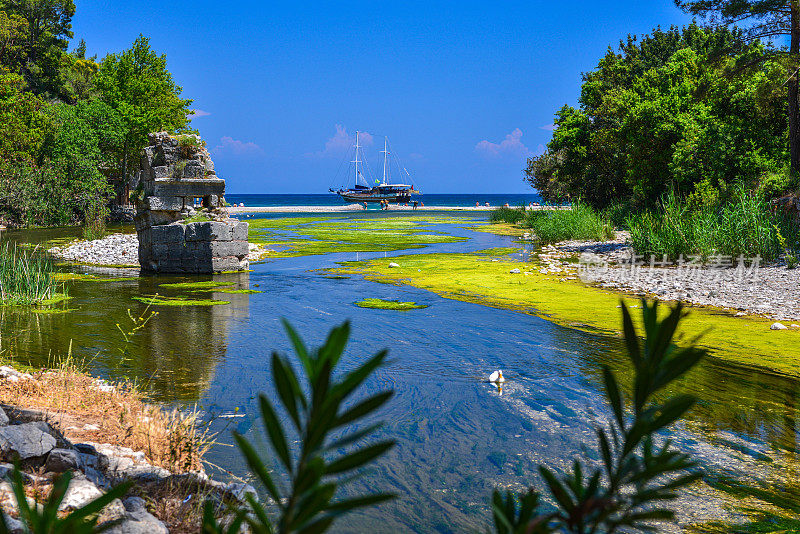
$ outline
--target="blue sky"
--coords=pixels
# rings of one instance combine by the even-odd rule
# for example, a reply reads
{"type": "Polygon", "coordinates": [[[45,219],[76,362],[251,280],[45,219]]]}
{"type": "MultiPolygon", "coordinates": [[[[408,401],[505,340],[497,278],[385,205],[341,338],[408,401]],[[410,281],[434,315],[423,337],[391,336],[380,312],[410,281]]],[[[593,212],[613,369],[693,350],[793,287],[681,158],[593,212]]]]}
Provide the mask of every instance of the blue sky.
{"type": "Polygon", "coordinates": [[[367,149],[367,159],[377,169],[384,134],[425,193],[523,193],[531,191],[521,178],[527,156],[540,153],[550,137],[554,112],[565,103],[576,104],[582,72],[592,69],[606,49],[629,33],[646,33],[657,25],[684,24],[691,20],[668,0],[647,0],[531,2],[323,2],[280,2],[180,0],[159,3],[79,0],[73,26],[77,38],[85,38],[90,55],[122,51],[141,33],[151,38],[152,48],[167,55],[169,69],[199,112],[193,123],[210,146],[219,175],[227,180],[228,193],[324,193],[334,182],[336,171],[355,130],[365,131],[375,139],[367,149]]]}

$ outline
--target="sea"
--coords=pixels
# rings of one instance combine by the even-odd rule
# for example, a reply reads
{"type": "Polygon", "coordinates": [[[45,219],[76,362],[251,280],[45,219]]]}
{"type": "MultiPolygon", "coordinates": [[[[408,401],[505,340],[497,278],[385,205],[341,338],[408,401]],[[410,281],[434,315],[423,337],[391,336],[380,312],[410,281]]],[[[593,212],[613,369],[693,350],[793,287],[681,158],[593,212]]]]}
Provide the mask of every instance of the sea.
{"type": "MultiPolygon", "coordinates": [[[[519,206],[531,203],[541,203],[542,199],[538,194],[533,192],[525,194],[427,194],[413,198],[429,206],[454,207],[473,207],[478,203],[482,206],[488,202],[491,206],[502,206],[507,203],[511,206],[519,206]]],[[[315,206],[339,206],[346,203],[333,193],[326,194],[227,194],[226,199],[229,204],[238,204],[242,203],[247,207],[315,206]]]]}

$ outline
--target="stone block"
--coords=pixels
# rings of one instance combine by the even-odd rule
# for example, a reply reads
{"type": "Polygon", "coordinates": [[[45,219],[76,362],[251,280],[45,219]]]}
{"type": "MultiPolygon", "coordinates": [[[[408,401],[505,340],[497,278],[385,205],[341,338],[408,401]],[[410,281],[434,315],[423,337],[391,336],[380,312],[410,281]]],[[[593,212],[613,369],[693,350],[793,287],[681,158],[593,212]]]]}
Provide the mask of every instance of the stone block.
{"type": "Polygon", "coordinates": [[[249,224],[246,222],[239,222],[234,225],[232,235],[233,240],[243,241],[247,242],[248,238],[248,234],[249,224]]]}
{"type": "Polygon", "coordinates": [[[214,258],[223,257],[242,257],[248,255],[248,247],[246,242],[240,241],[212,241],[210,244],[211,253],[214,258]]]}
{"type": "Polygon", "coordinates": [[[205,162],[205,170],[209,173],[213,173],[215,172],[215,168],[214,163],[209,157],[205,162]]]}
{"type": "MultiPolygon", "coordinates": [[[[155,180],[171,178],[173,174],[174,167],[171,165],[161,165],[152,168],[152,175],[155,180]]],[[[152,191],[146,191],[147,193],[154,194],[159,194],[154,190],[152,191]]]]}
{"type": "Polygon", "coordinates": [[[158,226],[153,226],[151,229],[151,238],[153,244],[160,243],[181,243],[184,241],[185,231],[184,225],[177,223],[158,226]]]}
{"type": "Polygon", "coordinates": [[[185,201],[183,197],[177,197],[173,196],[169,197],[150,196],[144,199],[143,205],[144,209],[147,209],[155,211],[181,211],[185,205],[185,201]]]}
{"type": "Polygon", "coordinates": [[[162,161],[167,165],[172,165],[178,162],[180,155],[180,149],[177,145],[177,140],[176,142],[176,146],[160,145],[157,148],[157,158],[162,161]]]}
{"type": "Polygon", "coordinates": [[[212,268],[214,272],[231,271],[240,270],[240,261],[235,257],[216,257],[212,259],[212,268]]]}
{"type": "MultiPolygon", "coordinates": [[[[225,188],[225,181],[217,178],[187,178],[177,181],[170,179],[158,179],[152,183],[151,190],[147,193],[154,196],[169,197],[174,196],[191,198],[198,197],[205,197],[214,194],[220,196],[224,196],[225,188]]],[[[164,178],[171,178],[171,173],[170,175],[164,178]]]]}
{"type": "MultiPolygon", "coordinates": [[[[195,165],[187,164],[183,170],[183,178],[202,178],[204,175],[204,169],[202,165],[195,165]]],[[[192,163],[191,161],[188,163],[192,163]]]]}
{"type": "Polygon", "coordinates": [[[186,241],[211,241],[215,240],[224,241],[230,241],[233,239],[232,226],[224,222],[212,221],[206,222],[197,222],[186,224],[186,241]]]}

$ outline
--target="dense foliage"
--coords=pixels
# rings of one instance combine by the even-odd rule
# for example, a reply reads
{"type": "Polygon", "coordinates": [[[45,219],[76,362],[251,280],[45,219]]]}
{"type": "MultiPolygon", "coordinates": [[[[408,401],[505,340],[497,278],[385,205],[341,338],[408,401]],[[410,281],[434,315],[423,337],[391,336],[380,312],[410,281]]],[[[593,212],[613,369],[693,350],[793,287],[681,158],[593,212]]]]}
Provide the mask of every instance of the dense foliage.
{"type": "Polygon", "coordinates": [[[694,204],[714,205],[727,199],[734,183],[742,182],[771,196],[790,187],[788,168],[785,68],[760,41],[747,40],[739,30],[705,29],[693,24],[683,28],[658,29],[640,38],[630,35],[617,52],[609,49],[594,71],[584,74],[579,107],[565,106],[557,112],[553,136],[544,155],[530,159],[526,173],[530,181],[548,201],[579,197],[597,209],[621,201],[638,208],[655,206],[666,192],[672,192],[694,204]]]}
{"type": "Polygon", "coordinates": [[[82,40],[71,53],[67,49],[72,36],[71,21],[76,9],[72,0],[0,0],[0,222],[18,225],[59,225],[85,222],[94,224],[106,214],[109,201],[126,202],[128,185],[149,131],[165,130],[180,131],[187,128],[190,100],[180,98],[181,91],[166,67],[166,56],[155,54],[145,37],[139,36],[130,48],[119,54],[110,54],[98,63],[96,57],[86,58],[86,45],[82,40]]]}

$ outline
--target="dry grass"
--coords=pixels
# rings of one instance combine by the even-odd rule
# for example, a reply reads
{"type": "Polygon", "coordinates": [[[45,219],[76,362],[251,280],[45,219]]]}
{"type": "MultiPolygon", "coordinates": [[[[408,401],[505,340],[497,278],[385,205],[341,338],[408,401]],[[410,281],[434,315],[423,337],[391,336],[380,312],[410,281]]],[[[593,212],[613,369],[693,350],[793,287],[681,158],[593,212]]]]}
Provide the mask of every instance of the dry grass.
{"type": "Polygon", "coordinates": [[[131,382],[116,384],[112,389],[91,376],[73,359],[67,358],[52,369],[31,372],[30,379],[15,381],[0,378],[0,402],[20,408],[39,410],[48,413],[48,420],[72,442],[91,441],[132,448],[135,451],[143,451],[150,463],[175,473],[202,470],[202,458],[214,442],[214,436],[200,420],[197,411],[187,412],[155,406],[146,402],[143,392],[131,382]]]}

